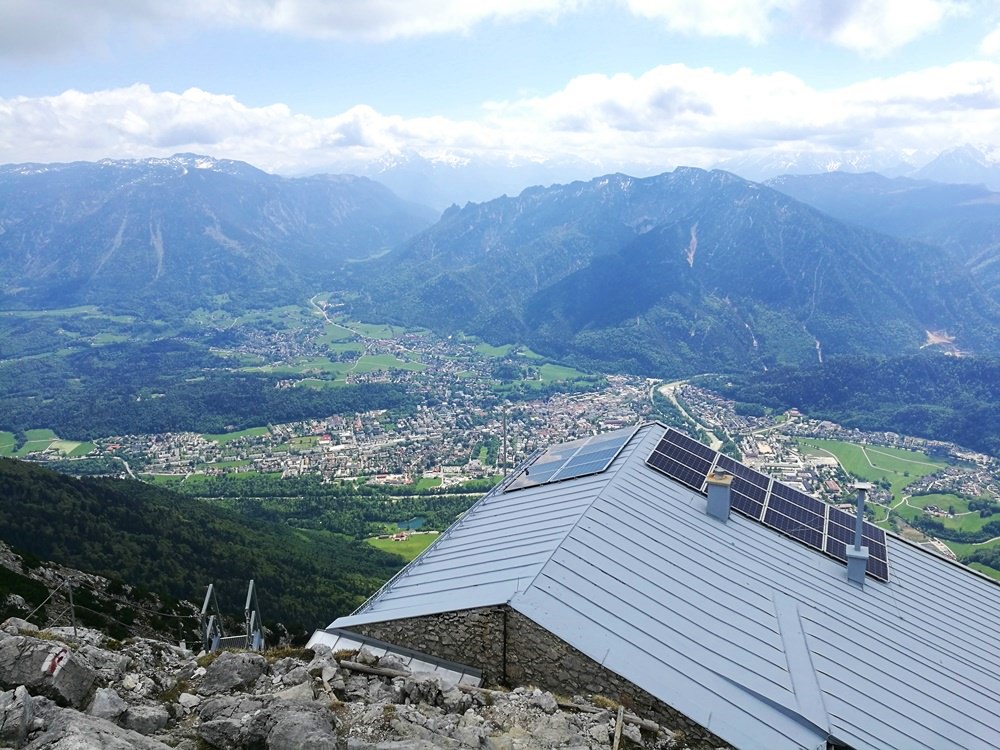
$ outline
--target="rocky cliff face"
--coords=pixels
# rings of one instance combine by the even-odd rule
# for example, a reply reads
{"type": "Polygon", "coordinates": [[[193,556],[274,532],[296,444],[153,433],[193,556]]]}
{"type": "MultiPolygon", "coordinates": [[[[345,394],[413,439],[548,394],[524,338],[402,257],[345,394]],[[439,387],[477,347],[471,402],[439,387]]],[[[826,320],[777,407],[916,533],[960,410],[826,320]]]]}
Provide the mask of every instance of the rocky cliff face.
{"type": "Polygon", "coordinates": [[[561,748],[684,748],[683,737],[622,711],[602,698],[557,699],[553,694],[526,687],[507,692],[457,686],[432,673],[412,674],[390,656],[379,660],[368,652],[332,653],[328,650],[277,650],[265,653],[231,652],[198,657],[189,651],[158,641],[132,637],[121,643],[93,630],[60,628],[44,631],[13,617],[0,626],[0,724],[0,746],[31,750],[116,750],[120,749],[163,750],[170,747],[186,750],[253,748],[264,750],[422,750],[426,748],[490,748],[494,750],[561,748]]]}

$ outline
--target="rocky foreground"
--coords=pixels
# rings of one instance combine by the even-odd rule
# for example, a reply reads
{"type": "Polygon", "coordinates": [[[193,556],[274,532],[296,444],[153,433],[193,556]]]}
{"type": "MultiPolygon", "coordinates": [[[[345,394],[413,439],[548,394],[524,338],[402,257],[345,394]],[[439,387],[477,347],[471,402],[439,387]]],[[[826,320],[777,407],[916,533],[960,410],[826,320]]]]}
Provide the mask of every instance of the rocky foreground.
{"type": "Polygon", "coordinates": [[[191,750],[250,748],[262,750],[417,750],[428,748],[487,748],[494,750],[562,748],[684,748],[683,737],[629,714],[603,697],[564,699],[532,688],[499,691],[455,686],[432,673],[411,674],[391,656],[379,660],[366,651],[334,654],[322,647],[312,650],[280,649],[265,653],[233,652],[200,656],[164,642],[137,638],[120,643],[94,630],[58,628],[43,632],[27,622],[11,618],[0,627],[0,735],[0,746],[30,750],[166,750],[172,748],[191,750]]]}

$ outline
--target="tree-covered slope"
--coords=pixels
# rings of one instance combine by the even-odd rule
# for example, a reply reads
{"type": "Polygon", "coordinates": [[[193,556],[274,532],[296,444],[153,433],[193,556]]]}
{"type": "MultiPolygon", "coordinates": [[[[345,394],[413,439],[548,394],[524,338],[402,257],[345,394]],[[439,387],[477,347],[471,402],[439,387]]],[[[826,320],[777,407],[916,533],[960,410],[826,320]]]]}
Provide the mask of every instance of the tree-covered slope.
{"type": "Polygon", "coordinates": [[[915,351],[927,341],[927,331],[946,332],[961,349],[995,350],[997,310],[977,289],[968,271],[951,262],[938,247],[900,240],[840,222],[781,193],[723,172],[682,169],[645,180],[613,175],[584,183],[527,190],[520,196],[452,210],[436,225],[375,262],[361,265],[368,297],[360,306],[369,314],[448,330],[463,329],[497,341],[524,340],[538,350],[578,363],[654,375],[678,375],[723,368],[764,368],[780,362],[810,363],[829,355],[870,353],[889,355],[915,351]]]}
{"type": "Polygon", "coordinates": [[[264,619],[269,623],[280,622],[300,633],[326,624],[336,616],[350,612],[398,569],[399,560],[366,544],[328,533],[254,521],[194,499],[134,481],[101,479],[73,479],[24,462],[0,458],[0,536],[14,547],[42,558],[183,599],[199,600],[208,583],[215,582],[224,609],[240,610],[249,579],[256,580],[264,619]]]}
{"type": "Polygon", "coordinates": [[[1000,457],[1000,360],[986,357],[954,358],[925,352],[917,355],[895,358],[854,357],[837,359],[809,368],[779,367],[762,374],[732,374],[708,379],[705,384],[738,401],[779,409],[798,408],[811,417],[825,419],[865,430],[885,430],[932,439],[945,440],[1000,457]]]}
{"type": "Polygon", "coordinates": [[[1000,194],[980,185],[950,184],[902,178],[891,179],[878,174],[853,174],[834,172],[814,175],[782,176],[769,181],[768,185],[798,200],[813,206],[840,220],[870,228],[899,238],[914,239],[940,246],[959,264],[967,267],[980,288],[996,302],[1000,302],[1000,194]]]}

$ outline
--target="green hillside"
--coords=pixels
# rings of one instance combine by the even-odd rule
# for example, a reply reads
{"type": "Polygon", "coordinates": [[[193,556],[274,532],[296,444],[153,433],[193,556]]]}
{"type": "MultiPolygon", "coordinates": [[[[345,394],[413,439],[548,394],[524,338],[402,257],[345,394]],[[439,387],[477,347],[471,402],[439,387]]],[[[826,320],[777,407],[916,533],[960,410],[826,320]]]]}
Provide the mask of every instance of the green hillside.
{"type": "Polygon", "coordinates": [[[809,368],[775,367],[764,373],[735,373],[722,378],[702,378],[701,384],[743,404],[782,410],[795,407],[816,419],[828,419],[848,427],[866,430],[888,430],[909,435],[952,442],[993,455],[1000,455],[1000,361],[994,357],[945,357],[933,352],[923,352],[916,355],[895,358],[857,357],[836,358],[809,368]]]}
{"type": "Polygon", "coordinates": [[[928,331],[946,331],[961,349],[996,350],[996,307],[980,294],[968,269],[955,269],[938,247],[896,239],[838,221],[776,191],[723,172],[680,168],[649,179],[610,175],[584,183],[530,189],[517,196],[449,210],[437,224],[388,253],[351,269],[364,295],[356,303],[356,314],[451,332],[461,329],[497,344],[520,341],[546,356],[577,366],[671,377],[713,370],[760,372],[780,364],[807,364],[835,356],[871,354],[889,356],[917,350],[926,340],[928,331]]]}
{"type": "Polygon", "coordinates": [[[399,559],[363,543],[328,533],[254,521],[164,489],[132,481],[70,478],[24,462],[0,458],[0,535],[9,545],[33,555],[182,599],[199,600],[209,582],[215,582],[223,608],[238,613],[248,581],[253,577],[258,585],[265,623],[281,622],[293,632],[306,633],[353,609],[399,568],[399,559]]]}

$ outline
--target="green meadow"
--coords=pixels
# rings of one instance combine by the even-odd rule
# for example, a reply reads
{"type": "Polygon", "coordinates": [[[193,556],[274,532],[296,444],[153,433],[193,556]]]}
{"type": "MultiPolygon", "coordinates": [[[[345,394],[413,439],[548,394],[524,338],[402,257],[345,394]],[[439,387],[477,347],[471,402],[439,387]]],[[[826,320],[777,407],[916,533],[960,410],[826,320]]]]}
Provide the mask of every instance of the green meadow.
{"type": "Polygon", "coordinates": [[[25,431],[26,442],[14,454],[18,456],[25,456],[33,452],[43,451],[47,449],[55,439],[57,441],[57,436],[51,429],[34,429],[25,431]]]}
{"type": "Polygon", "coordinates": [[[204,434],[200,436],[206,440],[216,442],[222,446],[239,439],[249,437],[260,437],[269,434],[269,428],[265,426],[248,428],[243,430],[219,434],[204,434]]]}
{"type": "Polygon", "coordinates": [[[383,551],[398,555],[408,562],[425,550],[430,544],[438,538],[438,533],[428,533],[412,534],[404,541],[393,541],[388,538],[379,538],[375,537],[366,539],[367,543],[383,551]]]}
{"type": "Polygon", "coordinates": [[[801,447],[808,452],[834,455],[848,473],[861,480],[871,482],[888,482],[894,497],[899,498],[904,488],[919,478],[947,466],[947,462],[930,458],[923,452],[878,446],[864,446],[842,441],[809,438],[798,440],[801,447]]]}

